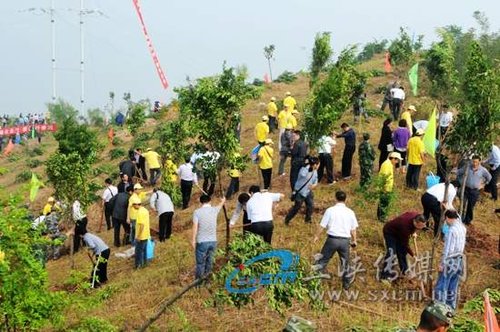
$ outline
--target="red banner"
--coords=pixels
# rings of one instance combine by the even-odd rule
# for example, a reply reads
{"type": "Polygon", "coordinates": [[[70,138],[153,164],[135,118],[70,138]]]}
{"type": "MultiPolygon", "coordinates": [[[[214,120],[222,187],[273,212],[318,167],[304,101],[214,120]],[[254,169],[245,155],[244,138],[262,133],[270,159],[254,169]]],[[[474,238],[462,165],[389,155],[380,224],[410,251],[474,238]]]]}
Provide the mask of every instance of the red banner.
{"type": "Polygon", "coordinates": [[[140,22],[142,26],[143,33],[146,39],[147,44],[157,72],[160,79],[162,85],[164,89],[168,89],[168,83],[164,73],[161,66],[159,59],[155,50],[153,46],[152,41],[147,31],[143,17],[140,8],[139,4],[139,0],[133,0],[134,5],[138,15],[140,22]]]}
{"type": "Polygon", "coordinates": [[[57,126],[54,122],[53,124],[36,124],[32,126],[28,125],[9,127],[0,128],[0,136],[9,136],[14,135],[18,133],[20,134],[24,134],[30,132],[32,127],[34,126],[36,131],[39,132],[49,131],[54,132],[57,130],[57,126]]]}

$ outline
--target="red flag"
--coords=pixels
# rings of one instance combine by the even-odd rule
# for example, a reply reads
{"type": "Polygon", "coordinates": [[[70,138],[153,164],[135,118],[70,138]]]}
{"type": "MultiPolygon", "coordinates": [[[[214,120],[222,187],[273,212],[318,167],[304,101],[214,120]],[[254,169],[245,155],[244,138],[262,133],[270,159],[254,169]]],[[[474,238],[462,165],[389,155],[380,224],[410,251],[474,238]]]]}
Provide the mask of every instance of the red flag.
{"type": "Polygon", "coordinates": [[[266,84],[270,83],[270,81],[269,76],[266,72],[264,76],[264,81],[266,84]]]}
{"type": "Polygon", "coordinates": [[[4,157],[5,156],[8,156],[12,151],[14,149],[14,145],[11,139],[9,139],[9,142],[3,152],[4,157]]]}
{"type": "Polygon", "coordinates": [[[387,52],[385,54],[385,72],[388,73],[392,72],[392,68],[390,60],[390,54],[391,53],[387,52]]]}
{"type": "Polygon", "coordinates": [[[108,138],[110,142],[112,142],[114,137],[114,131],[113,127],[110,127],[109,131],[108,132],[108,138]]]}
{"type": "Polygon", "coordinates": [[[483,294],[484,298],[484,304],[485,310],[484,314],[485,326],[485,331],[488,332],[498,332],[500,331],[498,323],[494,312],[491,306],[489,298],[489,294],[486,290],[483,294]]]}
{"type": "Polygon", "coordinates": [[[153,46],[152,41],[147,31],[143,17],[140,8],[139,4],[139,0],[133,0],[134,5],[138,15],[140,22],[142,26],[143,33],[146,39],[147,44],[154,63],[155,67],[160,79],[162,85],[164,89],[168,89],[168,82],[163,71],[156,52],[153,46]]]}

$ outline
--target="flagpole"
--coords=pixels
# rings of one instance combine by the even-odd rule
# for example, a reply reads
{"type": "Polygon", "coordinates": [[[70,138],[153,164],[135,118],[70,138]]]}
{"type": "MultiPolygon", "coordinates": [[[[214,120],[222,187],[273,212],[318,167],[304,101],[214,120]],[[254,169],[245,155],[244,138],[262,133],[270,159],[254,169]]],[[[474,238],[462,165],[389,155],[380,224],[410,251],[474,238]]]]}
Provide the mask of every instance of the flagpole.
{"type": "Polygon", "coordinates": [[[51,0],[51,7],[50,11],[51,21],[51,25],[52,47],[52,61],[51,59],[52,67],[52,102],[55,102],[57,97],[56,92],[56,36],[55,15],[55,0],[51,0]]]}
{"type": "Polygon", "coordinates": [[[85,89],[84,70],[84,23],[83,19],[84,11],[84,0],[80,0],[80,11],[79,15],[80,19],[80,79],[81,83],[80,106],[80,116],[84,117],[85,116],[84,105],[85,89]]]}

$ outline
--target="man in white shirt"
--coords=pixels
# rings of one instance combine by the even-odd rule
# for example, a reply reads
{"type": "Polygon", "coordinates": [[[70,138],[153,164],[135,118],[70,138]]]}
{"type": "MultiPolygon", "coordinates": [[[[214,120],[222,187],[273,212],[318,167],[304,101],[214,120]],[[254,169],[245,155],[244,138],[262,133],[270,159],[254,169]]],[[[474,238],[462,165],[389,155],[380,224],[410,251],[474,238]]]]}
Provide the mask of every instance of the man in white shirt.
{"type": "Polygon", "coordinates": [[[488,158],[486,162],[489,166],[489,171],[491,175],[491,179],[489,183],[485,187],[485,191],[490,192],[492,196],[491,196],[494,201],[498,200],[497,199],[498,192],[497,188],[498,176],[500,172],[500,149],[497,145],[492,145],[492,149],[488,158]]]}
{"type": "Polygon", "coordinates": [[[118,191],[117,187],[116,187],[112,185],[112,181],[109,177],[105,180],[105,184],[106,188],[105,188],[101,197],[102,199],[102,207],[104,211],[104,215],[106,223],[107,229],[108,230],[110,230],[112,226],[112,214],[113,210],[111,204],[109,204],[110,200],[116,195],[117,195],[118,191]]]}
{"type": "Polygon", "coordinates": [[[251,196],[246,205],[248,219],[252,222],[249,228],[249,232],[262,236],[265,242],[271,244],[274,226],[273,225],[273,203],[281,200],[285,195],[278,193],[260,192],[260,186],[254,185],[249,188],[249,193],[251,196]]]}
{"type": "Polygon", "coordinates": [[[436,301],[449,305],[451,308],[456,309],[457,299],[457,291],[464,267],[464,251],[466,239],[466,228],[461,221],[456,211],[452,210],[448,210],[445,214],[446,222],[450,228],[445,236],[445,240],[443,252],[438,269],[439,273],[438,280],[433,294],[436,301]]]}
{"type": "MultiPolygon", "coordinates": [[[[86,232],[86,228],[88,221],[85,213],[82,211],[80,202],[77,200],[75,200],[72,206],[72,216],[75,223],[75,229],[79,229],[81,231],[85,230],[86,232]]],[[[74,236],[73,238],[74,250],[75,254],[79,250],[82,240],[79,236],[74,236]]]]}
{"type": "Polygon", "coordinates": [[[399,119],[400,112],[403,105],[403,101],[405,100],[405,94],[404,89],[401,85],[401,87],[397,87],[393,88],[390,90],[392,97],[392,106],[391,110],[394,121],[398,121],[399,119]]]}
{"type": "Polygon", "coordinates": [[[174,213],[174,206],[172,201],[169,195],[162,191],[157,188],[153,188],[153,193],[150,198],[150,205],[153,210],[157,211],[159,218],[159,241],[164,242],[165,240],[170,238],[172,230],[172,221],[174,213]]]}
{"type": "Polygon", "coordinates": [[[178,174],[181,180],[180,187],[181,185],[182,201],[182,209],[186,209],[188,207],[191,195],[192,189],[193,184],[198,185],[197,175],[193,168],[194,168],[190,158],[186,156],[185,163],[179,166],[177,170],[177,174],[178,174]]]}
{"type": "Polygon", "coordinates": [[[443,105],[444,110],[439,114],[439,126],[441,137],[445,135],[449,127],[449,126],[453,120],[453,114],[451,110],[449,110],[447,105],[443,105]]]}
{"type": "Polygon", "coordinates": [[[313,241],[317,242],[321,233],[326,229],[327,231],[327,238],[315,265],[313,265],[313,270],[324,270],[330,260],[337,251],[339,253],[342,269],[342,283],[345,290],[349,288],[352,282],[349,272],[349,266],[350,246],[354,248],[357,244],[356,228],[359,226],[354,212],[345,206],[346,198],[346,193],[340,190],[335,193],[337,204],[331,207],[326,210],[313,241]]]}
{"type": "Polygon", "coordinates": [[[320,138],[319,143],[318,149],[319,157],[320,164],[317,172],[318,174],[318,182],[321,182],[322,177],[326,168],[326,176],[328,184],[332,184],[335,182],[334,180],[332,150],[335,147],[336,143],[335,139],[332,138],[332,135],[325,135],[320,138]]]}
{"type": "Polygon", "coordinates": [[[453,208],[453,201],[457,193],[456,189],[453,184],[450,183],[448,187],[447,197],[445,199],[445,183],[440,183],[431,187],[422,195],[421,200],[422,205],[424,210],[423,214],[425,219],[427,220],[427,226],[431,213],[434,221],[434,236],[436,236],[439,231],[439,224],[441,217],[442,206],[445,210],[453,208]]]}

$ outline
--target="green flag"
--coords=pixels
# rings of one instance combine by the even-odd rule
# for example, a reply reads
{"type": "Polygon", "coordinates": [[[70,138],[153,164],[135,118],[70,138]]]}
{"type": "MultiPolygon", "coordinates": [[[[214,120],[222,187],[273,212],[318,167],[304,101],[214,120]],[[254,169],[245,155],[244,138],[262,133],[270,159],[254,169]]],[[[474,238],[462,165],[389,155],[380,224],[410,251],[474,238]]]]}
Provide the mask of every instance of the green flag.
{"type": "Polygon", "coordinates": [[[418,90],[418,68],[419,66],[417,62],[414,66],[412,66],[408,73],[409,80],[412,90],[414,96],[417,96],[418,90]]]}
{"type": "Polygon", "coordinates": [[[39,187],[44,186],[44,185],[37,177],[35,173],[32,173],[32,176],[30,186],[30,200],[32,203],[35,199],[39,189],[39,187]]]}
{"type": "Polygon", "coordinates": [[[429,119],[427,129],[426,127],[425,133],[423,139],[424,146],[425,148],[425,152],[429,154],[430,156],[434,157],[436,148],[436,117],[437,111],[435,107],[429,119]]]}

